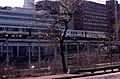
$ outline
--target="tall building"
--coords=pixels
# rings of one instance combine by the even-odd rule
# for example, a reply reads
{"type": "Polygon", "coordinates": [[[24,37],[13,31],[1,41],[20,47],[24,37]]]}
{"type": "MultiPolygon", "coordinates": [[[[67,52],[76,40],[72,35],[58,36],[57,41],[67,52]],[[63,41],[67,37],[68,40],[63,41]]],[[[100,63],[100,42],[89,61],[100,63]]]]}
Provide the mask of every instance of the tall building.
{"type": "Polygon", "coordinates": [[[24,4],[23,7],[26,8],[30,8],[34,9],[35,7],[35,3],[34,5],[35,0],[24,0],[24,4]]]}
{"type": "Polygon", "coordinates": [[[59,12],[60,11],[59,6],[59,1],[51,1],[47,0],[49,1],[46,0],[44,1],[39,1],[36,3],[35,8],[37,11],[41,10],[45,10],[49,11],[54,10],[52,11],[59,12]]]}
{"type": "MultiPolygon", "coordinates": [[[[36,4],[36,8],[37,12],[39,10],[45,10],[54,12],[58,13],[59,12],[64,13],[66,10],[67,8],[69,11],[72,10],[76,9],[76,7],[79,7],[77,6],[85,0],[73,0],[75,1],[71,0],[44,0],[42,1],[38,1],[36,4]],[[61,6],[61,4],[62,4],[62,5],[61,6]],[[64,6],[66,7],[63,7],[64,6]]],[[[73,18],[69,23],[69,29],[74,29],[73,20],[73,18]]],[[[63,27],[62,26],[62,28],[63,28],[63,27]]]]}
{"type": "Polygon", "coordinates": [[[109,30],[108,22],[109,24],[109,22],[107,18],[108,17],[107,14],[107,9],[106,5],[97,3],[96,2],[84,1],[76,10],[74,16],[74,29],[77,30],[84,30],[97,31],[101,31],[105,32],[109,30]]]}
{"type": "MultiPolygon", "coordinates": [[[[80,3],[80,1],[76,0],[76,2],[72,2],[72,0],[59,0],[63,5],[67,5],[66,7],[69,9],[73,9],[74,7],[75,6],[76,8],[75,13],[73,19],[70,23],[69,25],[69,29],[82,30],[97,31],[108,32],[114,24],[116,19],[115,10],[116,8],[117,10],[117,17],[118,21],[120,17],[119,15],[120,7],[118,3],[118,1],[114,0],[110,0],[106,1],[106,4],[102,4],[94,2],[89,1],[81,0],[81,2],[82,4],[76,7],[76,6],[74,5],[77,5],[79,1],[80,3]]],[[[65,9],[61,8],[58,1],[53,1],[45,0],[43,1],[39,1],[36,5],[36,10],[42,10],[40,9],[47,10],[49,6],[51,7],[52,5],[52,9],[55,11],[62,12],[63,10],[63,13],[65,9]],[[47,5],[48,7],[45,6],[47,5]]],[[[49,10],[50,12],[50,9],[49,10]]]]}
{"type": "Polygon", "coordinates": [[[108,12],[108,19],[110,23],[109,25],[112,26],[115,24],[116,20],[120,19],[118,17],[119,12],[118,14],[119,7],[118,2],[119,1],[113,0],[108,0],[110,1],[106,1],[106,4],[108,12]]]}
{"type": "Polygon", "coordinates": [[[62,13],[67,11],[65,10],[67,9],[73,11],[77,8],[75,7],[79,7],[77,6],[81,4],[82,3],[84,3],[82,2],[86,0],[59,0],[62,5],[62,7],[60,4],[60,10],[62,13]],[[64,6],[65,6],[65,7],[64,8],[64,6]]]}

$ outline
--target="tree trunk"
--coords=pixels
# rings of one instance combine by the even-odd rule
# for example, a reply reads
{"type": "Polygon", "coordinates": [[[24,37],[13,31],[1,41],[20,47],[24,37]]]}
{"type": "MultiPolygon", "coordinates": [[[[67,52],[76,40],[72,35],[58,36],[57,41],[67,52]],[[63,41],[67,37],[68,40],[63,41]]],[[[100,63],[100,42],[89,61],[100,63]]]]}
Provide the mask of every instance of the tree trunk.
{"type": "Polygon", "coordinates": [[[66,73],[67,71],[66,65],[64,52],[63,47],[63,45],[64,41],[60,41],[60,52],[62,60],[63,72],[66,73]]]}
{"type": "Polygon", "coordinates": [[[65,24],[65,28],[62,38],[60,42],[60,48],[61,52],[60,50],[61,55],[63,68],[63,72],[66,73],[67,71],[66,65],[64,52],[63,48],[63,44],[65,39],[66,33],[68,29],[68,23],[70,22],[64,22],[65,24]]]}

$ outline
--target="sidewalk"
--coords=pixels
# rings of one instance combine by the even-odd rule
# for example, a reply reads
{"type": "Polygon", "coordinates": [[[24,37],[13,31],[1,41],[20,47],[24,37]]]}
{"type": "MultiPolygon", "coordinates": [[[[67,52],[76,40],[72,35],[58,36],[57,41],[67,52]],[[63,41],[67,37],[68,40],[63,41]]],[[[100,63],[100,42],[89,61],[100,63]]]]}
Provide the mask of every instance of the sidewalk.
{"type": "Polygon", "coordinates": [[[53,75],[40,77],[37,77],[25,78],[22,79],[49,79],[58,78],[64,77],[68,77],[72,76],[70,77],[77,76],[79,75],[69,74],[62,74],[60,75],[53,75]]]}
{"type": "Polygon", "coordinates": [[[113,73],[101,75],[93,76],[85,77],[75,78],[71,78],[74,79],[120,79],[120,72],[116,72],[118,73],[113,73]]]}
{"type": "MultiPolygon", "coordinates": [[[[118,72],[114,73],[106,74],[93,76],[86,77],[72,78],[73,79],[120,79],[120,72],[118,72]]],[[[51,79],[58,78],[69,77],[73,77],[77,76],[77,77],[81,74],[62,74],[60,75],[54,75],[46,76],[38,77],[24,78],[22,79],[51,79]]]]}

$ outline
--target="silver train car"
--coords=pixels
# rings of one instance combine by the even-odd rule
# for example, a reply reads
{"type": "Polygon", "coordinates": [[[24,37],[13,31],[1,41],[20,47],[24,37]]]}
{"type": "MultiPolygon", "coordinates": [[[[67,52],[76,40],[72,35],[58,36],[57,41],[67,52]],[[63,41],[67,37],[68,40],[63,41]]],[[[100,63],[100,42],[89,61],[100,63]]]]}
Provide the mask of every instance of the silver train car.
{"type": "MultiPolygon", "coordinates": [[[[66,37],[81,37],[85,38],[83,37],[90,38],[106,38],[106,36],[105,32],[94,31],[90,31],[78,30],[67,30],[66,37]]],[[[63,32],[65,30],[62,30],[61,34],[62,33],[63,36],[63,32]]]]}

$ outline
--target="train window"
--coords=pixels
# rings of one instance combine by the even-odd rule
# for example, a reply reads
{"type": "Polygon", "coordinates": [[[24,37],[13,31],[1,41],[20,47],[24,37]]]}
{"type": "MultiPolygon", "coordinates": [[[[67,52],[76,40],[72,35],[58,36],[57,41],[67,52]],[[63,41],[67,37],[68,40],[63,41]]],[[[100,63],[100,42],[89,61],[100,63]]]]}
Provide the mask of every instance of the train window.
{"type": "Polygon", "coordinates": [[[15,37],[15,35],[11,35],[11,37],[15,37]]]}
{"type": "Polygon", "coordinates": [[[71,32],[71,34],[77,34],[77,32],[71,32]]]}

